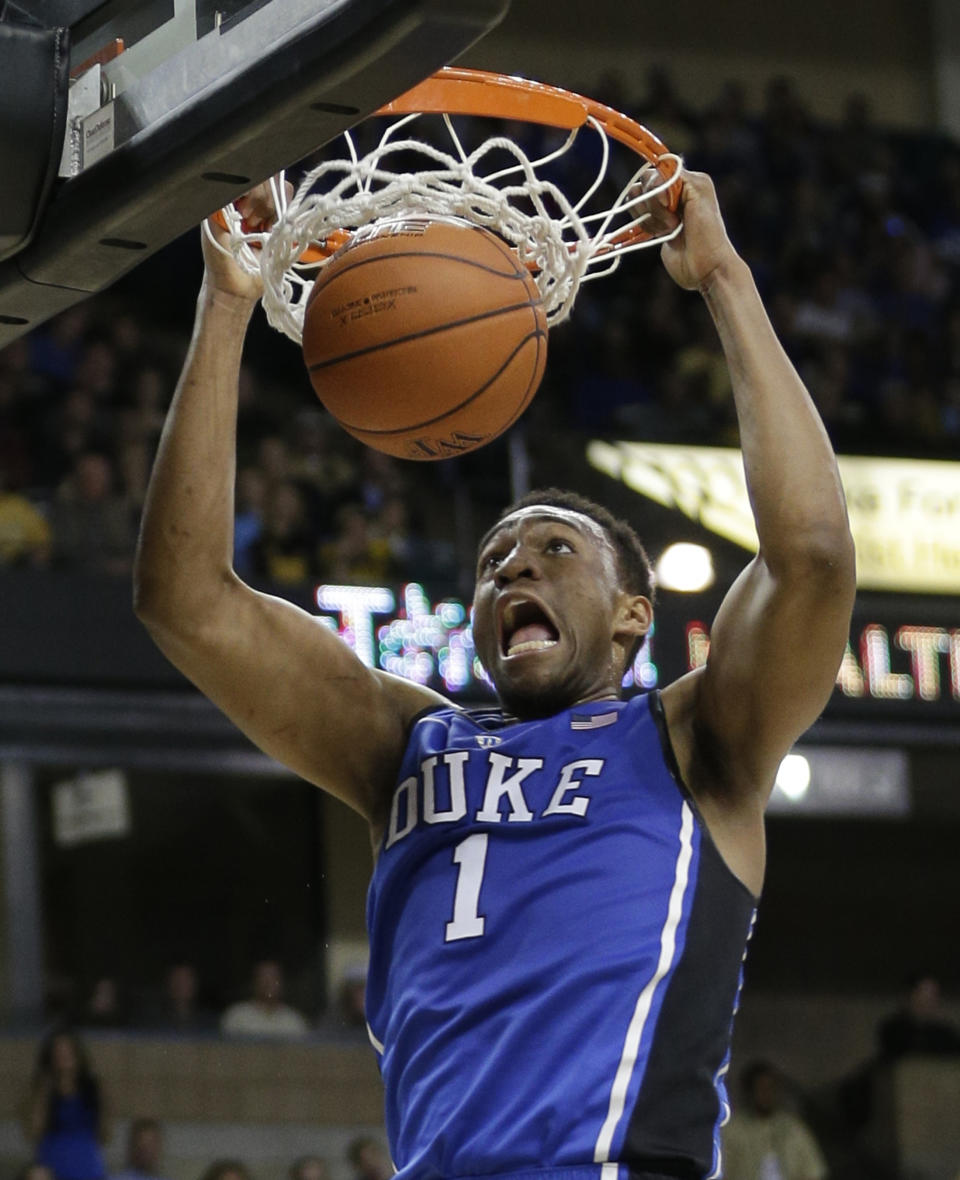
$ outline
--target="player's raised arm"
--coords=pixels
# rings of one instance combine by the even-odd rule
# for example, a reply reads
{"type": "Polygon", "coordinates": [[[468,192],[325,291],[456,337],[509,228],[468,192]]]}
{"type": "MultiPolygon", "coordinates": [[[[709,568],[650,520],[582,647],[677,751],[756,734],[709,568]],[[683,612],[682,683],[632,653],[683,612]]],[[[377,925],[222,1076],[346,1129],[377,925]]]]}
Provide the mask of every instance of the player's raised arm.
{"type": "Polygon", "coordinates": [[[730,589],[713,624],[709,659],[703,672],[677,684],[677,698],[684,704],[693,744],[693,773],[703,790],[736,800],[766,800],[781,758],[821,712],[832,691],[847,635],[855,588],[855,560],[843,492],[832,447],[811,398],[773,332],[749,270],[726,237],[711,180],[701,173],[687,174],[682,202],[683,233],[662,248],[663,263],[680,287],[701,292],[715,322],[731,374],[747,483],[759,539],[759,552],[730,589]]]}
{"type": "MultiPolygon", "coordinates": [[[[205,271],[190,348],[162,436],[146,501],[135,568],[135,611],[166,655],[261,748],[305,778],[345,800],[376,826],[382,821],[404,746],[406,726],[414,713],[441,699],[429,690],[369,669],[316,618],[285,601],[252,590],[232,570],[237,392],[242,349],[249,319],[260,293],[259,284],[204,238],[205,271]]],[[[246,197],[241,210],[249,219],[267,220],[272,212],[266,185],[246,197]]]]}

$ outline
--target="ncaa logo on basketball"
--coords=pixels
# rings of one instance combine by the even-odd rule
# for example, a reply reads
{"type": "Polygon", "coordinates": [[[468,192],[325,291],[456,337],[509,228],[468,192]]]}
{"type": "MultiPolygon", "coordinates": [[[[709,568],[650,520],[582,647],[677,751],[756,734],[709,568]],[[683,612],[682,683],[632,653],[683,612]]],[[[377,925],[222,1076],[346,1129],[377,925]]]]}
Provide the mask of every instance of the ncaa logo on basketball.
{"type": "Polygon", "coordinates": [[[500,737],[493,735],[478,735],[476,739],[478,746],[482,748],[491,748],[500,744],[502,739],[500,737]]]}

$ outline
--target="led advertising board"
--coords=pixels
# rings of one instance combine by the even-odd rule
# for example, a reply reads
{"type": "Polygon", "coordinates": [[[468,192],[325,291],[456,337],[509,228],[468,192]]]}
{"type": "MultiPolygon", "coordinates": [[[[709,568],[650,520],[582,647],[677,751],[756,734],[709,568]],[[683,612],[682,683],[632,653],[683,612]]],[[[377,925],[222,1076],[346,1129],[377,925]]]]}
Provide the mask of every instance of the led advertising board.
{"type": "MultiPolygon", "coordinates": [[[[878,598],[857,605],[828,715],[880,720],[912,719],[960,725],[960,602],[878,598]]],[[[425,586],[412,582],[398,588],[322,584],[314,592],[320,623],[337,632],[367,664],[430,686],[465,703],[492,699],[492,689],[473,647],[468,604],[454,597],[433,598],[425,586]]],[[[665,685],[705,662],[709,651],[709,626],[719,600],[716,596],[664,595],[656,610],[656,622],[624,679],[626,695],[665,685]]]]}

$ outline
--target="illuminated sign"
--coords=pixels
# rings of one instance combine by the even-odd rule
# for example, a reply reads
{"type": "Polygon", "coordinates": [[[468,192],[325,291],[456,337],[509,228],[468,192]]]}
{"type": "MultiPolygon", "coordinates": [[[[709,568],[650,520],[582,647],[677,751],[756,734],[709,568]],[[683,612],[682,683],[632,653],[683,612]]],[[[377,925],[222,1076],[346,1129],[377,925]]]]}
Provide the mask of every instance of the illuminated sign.
{"type": "MultiPolygon", "coordinates": [[[[445,598],[432,604],[421,584],[411,582],[401,587],[399,608],[392,590],[379,587],[320,585],[315,591],[315,602],[321,613],[320,621],[340,635],[366,664],[457,696],[491,696],[493,688],[474,649],[468,606],[454,598],[445,598]]],[[[658,684],[658,673],[650,655],[654,633],[652,628],[624,679],[624,688],[651,689],[658,684]]]]}
{"type": "MultiPolygon", "coordinates": [[[[944,627],[905,625],[892,630],[877,622],[858,627],[847,644],[837,677],[836,690],[843,698],[858,699],[940,702],[950,701],[960,704],[960,628],[948,629],[944,627]],[[893,666],[898,652],[904,653],[902,670],[893,666]]],[[[704,623],[693,621],[686,626],[687,658],[688,669],[698,668],[706,662],[710,645],[708,629],[704,623]]]]}
{"type": "MultiPolygon", "coordinates": [[[[385,587],[320,585],[314,594],[322,623],[341,636],[366,664],[434,688],[457,700],[475,701],[492,697],[492,687],[474,649],[468,605],[452,596],[433,601],[422,584],[410,582],[397,592],[385,587]]],[[[944,719],[960,724],[960,604],[955,617],[938,622],[931,618],[902,621],[902,611],[872,606],[868,618],[857,611],[838,675],[835,694],[828,712],[857,712],[866,717],[905,716],[944,719]]],[[[646,638],[624,680],[625,695],[661,686],[706,663],[710,644],[708,623],[689,616],[703,605],[666,603],[657,608],[657,625],[646,638]]]]}
{"type": "MultiPolygon", "coordinates": [[[[933,593],[960,593],[960,463],[847,456],[839,456],[838,462],[847,499],[850,522],[857,549],[858,585],[864,589],[914,591],[933,593]]],[[[680,511],[709,530],[754,552],[757,540],[739,449],[692,447],[645,443],[592,441],[586,455],[593,466],[662,505],[680,511]]]]}

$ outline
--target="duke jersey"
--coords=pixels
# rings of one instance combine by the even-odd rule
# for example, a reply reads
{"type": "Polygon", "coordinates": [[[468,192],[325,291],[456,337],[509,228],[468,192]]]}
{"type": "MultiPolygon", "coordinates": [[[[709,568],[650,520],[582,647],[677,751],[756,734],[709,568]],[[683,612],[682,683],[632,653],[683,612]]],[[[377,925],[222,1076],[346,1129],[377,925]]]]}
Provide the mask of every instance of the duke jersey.
{"type": "Polygon", "coordinates": [[[387,1133],[400,1180],[433,1180],[530,1173],[556,1180],[622,1180],[640,1175],[701,1178],[720,1175],[719,1127],[727,1115],[724,1077],[743,961],[754,915],[754,898],[723,862],[681,781],[669,744],[659,694],[579,705],[545,719],[515,723],[492,710],[437,709],[419,716],[412,728],[366,904],[371,951],[366,1016],[385,1085],[387,1133]]]}

